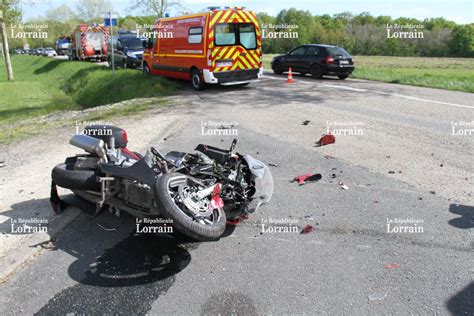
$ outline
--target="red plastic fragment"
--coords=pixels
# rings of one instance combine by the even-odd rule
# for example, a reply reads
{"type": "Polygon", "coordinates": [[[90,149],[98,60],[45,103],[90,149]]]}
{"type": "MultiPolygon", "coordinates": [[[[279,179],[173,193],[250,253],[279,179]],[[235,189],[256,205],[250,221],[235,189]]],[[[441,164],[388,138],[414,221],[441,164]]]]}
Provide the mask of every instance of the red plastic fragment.
{"type": "Polygon", "coordinates": [[[393,263],[391,264],[389,264],[384,267],[387,269],[395,269],[401,266],[399,265],[401,264],[393,263]]]}
{"type": "Polygon", "coordinates": [[[301,234],[306,234],[310,233],[314,230],[313,226],[308,224],[308,225],[305,226],[301,232],[301,234]]]}
{"type": "Polygon", "coordinates": [[[308,173],[303,175],[294,177],[293,182],[297,181],[299,185],[302,185],[310,181],[317,181],[321,179],[322,178],[321,174],[316,174],[308,173]]]}
{"type": "Polygon", "coordinates": [[[330,144],[335,143],[336,139],[334,135],[330,134],[324,134],[316,144],[318,145],[316,146],[324,146],[330,144]]]}

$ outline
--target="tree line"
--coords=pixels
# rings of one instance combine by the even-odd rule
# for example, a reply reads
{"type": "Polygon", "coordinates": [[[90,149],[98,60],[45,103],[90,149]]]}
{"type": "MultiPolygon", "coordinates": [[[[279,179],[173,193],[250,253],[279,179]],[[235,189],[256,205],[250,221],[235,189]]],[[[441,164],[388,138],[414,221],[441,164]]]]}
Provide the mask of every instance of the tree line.
{"type": "MultiPolygon", "coordinates": [[[[275,17],[265,13],[257,13],[261,28],[267,36],[271,32],[290,32],[298,35],[294,38],[263,38],[262,43],[264,53],[283,53],[298,45],[309,43],[320,43],[341,46],[354,55],[420,56],[439,57],[474,57],[474,23],[463,25],[441,18],[432,18],[421,20],[402,17],[394,19],[389,16],[373,16],[366,12],[356,15],[346,12],[333,15],[314,15],[308,11],[293,8],[280,11],[275,17]],[[422,38],[388,38],[386,30],[409,32],[414,30],[409,28],[399,29],[389,27],[394,25],[417,26],[416,32],[422,32],[422,38]]],[[[48,10],[43,17],[24,22],[48,25],[48,39],[12,39],[10,47],[22,47],[25,42],[29,43],[31,47],[53,46],[56,39],[63,35],[69,35],[77,24],[87,22],[103,23],[103,19],[99,18],[100,13],[109,10],[111,6],[110,1],[80,0],[77,4],[76,10],[71,9],[67,4],[48,10]]],[[[151,25],[164,10],[159,4],[154,10],[149,9],[142,12],[152,12],[153,15],[134,16],[130,15],[119,19],[119,28],[130,30],[135,30],[137,25],[151,25]]],[[[135,0],[136,5],[140,4],[145,9],[150,2],[178,6],[179,2],[167,2],[163,0],[135,0]]],[[[13,20],[21,18],[20,12],[16,11],[13,20]]],[[[183,9],[179,13],[192,13],[183,9]]]]}
{"type": "Polygon", "coordinates": [[[431,18],[422,20],[402,17],[394,19],[389,16],[373,16],[367,12],[356,15],[346,12],[333,15],[313,15],[308,11],[292,9],[280,11],[275,17],[264,13],[258,13],[260,23],[267,33],[271,30],[275,32],[297,32],[298,37],[285,39],[279,38],[267,38],[262,41],[263,51],[267,53],[280,53],[285,52],[298,45],[309,43],[321,43],[343,47],[354,55],[412,56],[445,57],[474,57],[474,23],[463,25],[441,18],[431,18]],[[422,38],[390,38],[395,31],[410,32],[415,30],[422,33],[422,38]],[[394,27],[395,25],[402,26],[416,26],[402,29],[394,27]],[[272,29],[268,25],[279,26],[272,29]],[[286,27],[296,26],[297,28],[290,29],[286,27]]]}

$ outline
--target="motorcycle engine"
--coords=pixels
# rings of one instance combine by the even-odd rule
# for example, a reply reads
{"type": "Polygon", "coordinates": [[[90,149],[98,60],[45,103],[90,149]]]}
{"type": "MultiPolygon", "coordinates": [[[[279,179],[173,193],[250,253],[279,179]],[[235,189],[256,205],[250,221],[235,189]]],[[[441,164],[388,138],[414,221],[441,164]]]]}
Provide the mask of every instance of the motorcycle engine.
{"type": "Polygon", "coordinates": [[[124,197],[124,201],[128,206],[138,208],[143,211],[149,211],[149,207],[153,202],[153,195],[151,189],[148,185],[138,183],[135,181],[125,179],[122,181],[123,187],[124,197]]]}

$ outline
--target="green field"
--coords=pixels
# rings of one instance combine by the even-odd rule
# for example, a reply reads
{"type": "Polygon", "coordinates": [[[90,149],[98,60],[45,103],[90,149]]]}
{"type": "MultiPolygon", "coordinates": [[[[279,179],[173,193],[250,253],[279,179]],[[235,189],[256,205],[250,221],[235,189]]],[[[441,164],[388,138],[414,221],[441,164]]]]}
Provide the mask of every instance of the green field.
{"type": "MultiPolygon", "coordinates": [[[[411,85],[444,89],[462,91],[474,93],[474,59],[470,58],[439,58],[417,57],[366,56],[353,56],[356,68],[351,77],[356,78],[411,85]]],[[[266,70],[271,70],[270,64],[271,58],[275,55],[264,55],[264,66],[266,70]]]]}
{"type": "Polygon", "coordinates": [[[144,77],[140,71],[128,69],[118,69],[115,76],[112,76],[112,71],[106,67],[95,64],[97,63],[62,60],[43,57],[19,55],[13,55],[12,59],[15,81],[11,82],[7,81],[4,62],[0,63],[0,126],[10,125],[20,120],[39,116],[60,110],[78,110],[140,97],[154,97],[168,95],[174,92],[178,86],[173,82],[159,77],[144,77]]]}

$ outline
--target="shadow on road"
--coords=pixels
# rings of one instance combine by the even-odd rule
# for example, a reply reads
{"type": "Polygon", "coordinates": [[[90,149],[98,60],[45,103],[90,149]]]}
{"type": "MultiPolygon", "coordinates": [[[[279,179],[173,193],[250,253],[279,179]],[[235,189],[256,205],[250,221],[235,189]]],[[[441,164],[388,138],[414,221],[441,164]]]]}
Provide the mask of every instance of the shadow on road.
{"type": "Polygon", "coordinates": [[[137,234],[134,229],[135,218],[125,214],[118,218],[108,213],[104,213],[92,221],[84,213],[74,223],[58,235],[54,245],[54,250],[61,250],[77,258],[67,269],[69,276],[78,283],[57,293],[37,314],[42,315],[77,314],[115,314],[140,315],[146,314],[155,300],[169,289],[175,281],[175,275],[187,267],[191,261],[189,250],[197,248],[198,244],[179,234],[137,234]]]}
{"type": "Polygon", "coordinates": [[[471,283],[455,295],[450,298],[446,304],[448,309],[452,315],[474,315],[474,282],[471,283]]]}
{"type": "Polygon", "coordinates": [[[462,217],[457,217],[450,220],[449,221],[448,223],[453,226],[458,228],[465,229],[474,228],[474,207],[465,205],[455,204],[451,204],[449,208],[450,212],[461,216],[462,217]]]}
{"type": "MultiPolygon", "coordinates": [[[[101,315],[106,314],[145,315],[151,310],[153,302],[169,290],[175,281],[175,276],[189,265],[191,261],[190,251],[195,249],[201,244],[177,232],[170,234],[154,234],[136,233],[135,218],[125,213],[118,218],[106,212],[92,220],[88,218],[93,209],[93,204],[71,195],[65,200],[85,212],[55,237],[52,248],[51,265],[58,270],[52,277],[68,280],[60,260],[65,256],[54,252],[60,250],[76,258],[67,268],[67,275],[76,282],[73,286],[65,288],[55,295],[38,311],[36,315],[57,315],[72,314],[101,315]]],[[[225,235],[231,234],[234,228],[230,226],[225,235]]],[[[41,206],[45,203],[45,199],[40,201],[41,206]]]]}
{"type": "Polygon", "coordinates": [[[53,59],[42,67],[35,70],[34,73],[34,74],[38,75],[40,74],[49,72],[53,70],[59,66],[60,64],[69,62],[68,60],[54,59],[53,59]]]}

